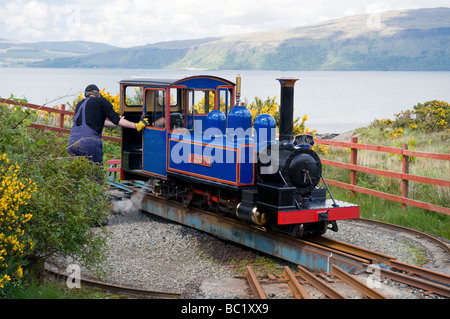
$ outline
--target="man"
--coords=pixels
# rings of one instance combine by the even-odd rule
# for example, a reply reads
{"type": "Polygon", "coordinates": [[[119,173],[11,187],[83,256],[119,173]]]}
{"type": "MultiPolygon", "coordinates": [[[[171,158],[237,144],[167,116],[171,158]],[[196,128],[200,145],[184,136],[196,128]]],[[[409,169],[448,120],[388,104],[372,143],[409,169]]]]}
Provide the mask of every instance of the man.
{"type": "Polygon", "coordinates": [[[88,156],[93,162],[102,164],[103,160],[102,133],[104,127],[114,127],[119,126],[138,130],[139,132],[149,124],[147,117],[143,119],[138,123],[133,123],[120,116],[114,111],[111,103],[100,95],[100,91],[96,85],[91,84],[86,87],[85,92],[85,99],[79,102],[76,107],[73,126],[71,132],[67,150],[70,155],[77,156],[88,156]]]}

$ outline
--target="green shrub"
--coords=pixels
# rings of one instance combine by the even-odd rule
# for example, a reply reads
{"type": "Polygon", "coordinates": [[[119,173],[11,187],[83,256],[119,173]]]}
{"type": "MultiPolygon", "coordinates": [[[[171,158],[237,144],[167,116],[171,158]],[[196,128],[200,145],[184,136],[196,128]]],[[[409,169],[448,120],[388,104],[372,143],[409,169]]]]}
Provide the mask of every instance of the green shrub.
{"type": "Polygon", "coordinates": [[[107,197],[103,195],[108,187],[106,181],[106,172],[104,168],[94,164],[85,158],[69,157],[66,151],[68,136],[60,137],[57,133],[37,130],[29,127],[29,119],[35,117],[35,112],[25,108],[0,105],[0,115],[3,119],[0,123],[0,154],[6,153],[10,159],[21,167],[21,173],[36,184],[36,190],[29,199],[23,213],[30,213],[33,217],[24,226],[25,234],[34,244],[33,249],[25,253],[28,264],[41,271],[44,260],[55,253],[60,253],[73,256],[80,264],[99,270],[106,244],[106,234],[100,229],[92,227],[110,211],[110,203],[107,197]]]}
{"type": "Polygon", "coordinates": [[[108,198],[102,194],[106,190],[105,171],[85,158],[48,158],[44,160],[34,162],[33,166],[28,168],[28,173],[37,185],[37,190],[30,200],[29,209],[35,213],[27,228],[28,232],[32,237],[35,244],[33,252],[29,257],[33,260],[42,261],[55,253],[61,253],[75,257],[80,263],[90,266],[96,266],[102,259],[102,253],[105,243],[105,237],[103,233],[92,229],[95,224],[100,222],[109,210],[109,203],[108,198]]]}

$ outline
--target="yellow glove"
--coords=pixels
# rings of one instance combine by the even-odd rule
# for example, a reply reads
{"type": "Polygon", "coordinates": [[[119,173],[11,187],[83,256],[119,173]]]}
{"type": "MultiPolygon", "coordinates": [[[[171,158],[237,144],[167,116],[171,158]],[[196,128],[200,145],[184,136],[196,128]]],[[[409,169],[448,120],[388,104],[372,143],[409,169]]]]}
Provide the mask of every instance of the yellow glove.
{"type": "Polygon", "coordinates": [[[139,123],[135,123],[136,128],[138,132],[142,131],[145,127],[150,125],[149,119],[147,118],[143,118],[139,123]]]}

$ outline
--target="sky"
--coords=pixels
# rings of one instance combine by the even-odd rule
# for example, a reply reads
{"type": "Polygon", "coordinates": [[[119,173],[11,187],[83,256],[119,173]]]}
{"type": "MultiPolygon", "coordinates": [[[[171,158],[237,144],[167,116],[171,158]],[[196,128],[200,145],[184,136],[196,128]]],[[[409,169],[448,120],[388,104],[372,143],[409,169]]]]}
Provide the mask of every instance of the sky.
{"type": "Polygon", "coordinates": [[[100,0],[73,0],[69,1],[53,0],[0,0],[0,38],[25,42],[54,41],[86,41],[101,42],[120,47],[130,47],[175,40],[196,39],[302,26],[357,14],[372,14],[392,10],[445,7],[450,7],[450,0],[391,0],[387,1],[365,0],[284,0],[280,1],[266,0],[100,0]]]}

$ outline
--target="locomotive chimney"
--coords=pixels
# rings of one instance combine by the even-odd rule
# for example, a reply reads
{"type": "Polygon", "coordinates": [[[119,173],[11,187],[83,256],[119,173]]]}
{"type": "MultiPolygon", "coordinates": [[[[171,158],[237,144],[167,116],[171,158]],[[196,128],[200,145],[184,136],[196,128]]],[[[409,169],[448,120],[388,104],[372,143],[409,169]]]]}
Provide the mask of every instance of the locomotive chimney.
{"type": "Polygon", "coordinates": [[[280,112],[279,133],[279,137],[280,145],[293,144],[293,127],[294,105],[294,88],[295,82],[299,79],[287,78],[276,79],[281,83],[280,112]]]}

